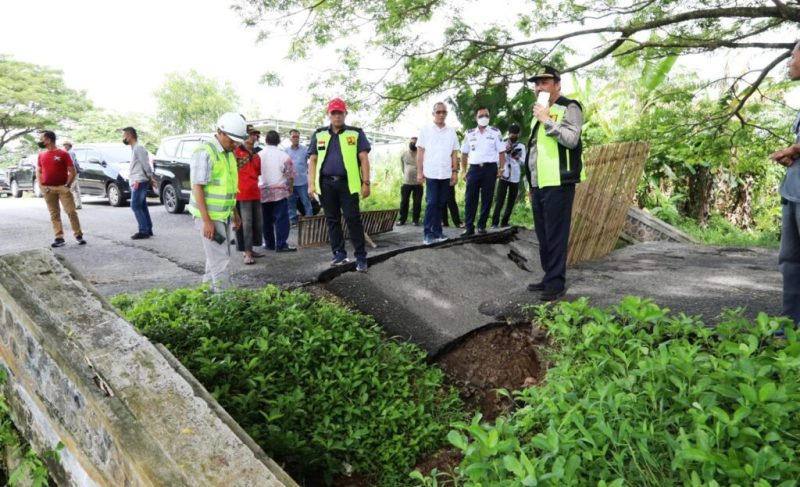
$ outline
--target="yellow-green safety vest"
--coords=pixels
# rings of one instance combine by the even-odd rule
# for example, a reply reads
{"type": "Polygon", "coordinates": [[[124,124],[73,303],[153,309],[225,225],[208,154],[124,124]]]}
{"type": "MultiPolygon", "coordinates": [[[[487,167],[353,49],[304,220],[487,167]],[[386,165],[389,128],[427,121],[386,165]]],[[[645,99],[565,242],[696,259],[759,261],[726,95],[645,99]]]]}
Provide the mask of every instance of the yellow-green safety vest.
{"type": "MultiPolygon", "coordinates": [[[[212,163],[211,177],[209,183],[204,186],[205,201],[210,220],[227,221],[233,213],[236,201],[235,196],[238,191],[238,169],[236,160],[233,152],[221,153],[212,141],[201,145],[195,150],[195,154],[202,150],[206,151],[210,156],[212,163]]],[[[195,201],[194,191],[192,191],[189,204],[189,211],[195,217],[202,217],[195,201]]]]}
{"type": "MultiPolygon", "coordinates": [[[[584,181],[586,177],[585,169],[582,159],[582,142],[575,149],[569,149],[558,143],[557,139],[546,134],[545,125],[537,122],[535,127],[536,133],[537,158],[536,165],[537,184],[539,188],[556,186],[584,181]]],[[[578,103],[561,96],[550,108],[550,118],[556,123],[560,123],[565,116],[569,103],[578,103]]]]}
{"type": "MultiPolygon", "coordinates": [[[[359,168],[358,153],[358,141],[359,133],[357,130],[343,129],[338,135],[348,182],[348,188],[351,194],[356,193],[360,193],[361,187],[361,176],[359,168]]],[[[316,174],[315,178],[317,191],[321,193],[320,176],[331,137],[331,133],[326,129],[316,132],[317,154],[316,174]]]]}

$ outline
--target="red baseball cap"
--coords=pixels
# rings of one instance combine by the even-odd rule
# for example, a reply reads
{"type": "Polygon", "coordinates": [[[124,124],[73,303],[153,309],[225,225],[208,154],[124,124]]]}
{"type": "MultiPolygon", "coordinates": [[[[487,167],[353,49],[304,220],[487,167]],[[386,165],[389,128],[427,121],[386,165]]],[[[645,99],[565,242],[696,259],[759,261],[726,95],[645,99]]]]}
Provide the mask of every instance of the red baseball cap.
{"type": "Polygon", "coordinates": [[[330,113],[336,111],[347,112],[347,110],[345,102],[339,98],[333,98],[328,104],[327,112],[330,113]]]}

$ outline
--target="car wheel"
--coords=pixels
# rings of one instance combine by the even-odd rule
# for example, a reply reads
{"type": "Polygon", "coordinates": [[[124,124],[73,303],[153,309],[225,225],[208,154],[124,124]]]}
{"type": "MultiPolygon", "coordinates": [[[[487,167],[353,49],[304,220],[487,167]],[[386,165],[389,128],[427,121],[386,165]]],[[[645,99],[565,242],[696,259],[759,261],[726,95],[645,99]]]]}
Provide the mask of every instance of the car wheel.
{"type": "Polygon", "coordinates": [[[124,205],[125,199],[122,192],[119,187],[116,183],[111,183],[108,185],[107,192],[108,198],[110,205],[116,207],[120,207],[124,205]]]}
{"type": "Polygon", "coordinates": [[[39,198],[43,197],[41,188],[36,180],[34,178],[33,183],[33,192],[35,197],[39,198]]]}
{"type": "Polygon", "coordinates": [[[175,214],[183,213],[185,207],[185,203],[181,201],[178,196],[177,191],[174,185],[168,183],[164,185],[161,195],[163,203],[168,213],[175,214]]]}
{"type": "Polygon", "coordinates": [[[11,184],[11,191],[12,195],[16,198],[21,198],[22,196],[22,192],[19,188],[18,184],[16,180],[13,180],[11,184]]]}

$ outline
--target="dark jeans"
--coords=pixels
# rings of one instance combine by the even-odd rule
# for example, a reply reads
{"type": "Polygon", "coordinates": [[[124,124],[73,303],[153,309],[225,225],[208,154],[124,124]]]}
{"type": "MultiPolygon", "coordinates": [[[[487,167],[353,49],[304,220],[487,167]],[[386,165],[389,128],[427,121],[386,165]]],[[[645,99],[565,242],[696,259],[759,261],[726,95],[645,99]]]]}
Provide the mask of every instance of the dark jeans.
{"type": "Polygon", "coordinates": [[[401,190],[401,197],[399,221],[404,224],[407,220],[409,205],[409,199],[413,194],[412,221],[418,224],[421,211],[421,201],[423,193],[423,189],[422,185],[403,184],[401,190]]]}
{"type": "Polygon", "coordinates": [[[299,209],[304,216],[312,216],[313,214],[312,204],[308,195],[308,184],[303,185],[294,185],[293,192],[289,197],[288,204],[289,218],[292,223],[296,223],[298,218],[297,215],[297,210],[299,209]],[[298,200],[301,204],[302,208],[298,208],[298,200]]]}
{"type": "Polygon", "coordinates": [[[140,182],[138,185],[138,189],[133,189],[131,184],[131,200],[130,205],[138,224],[138,233],[149,235],[152,231],[152,223],[147,204],[146,197],[150,186],[150,182],[140,182]]]}
{"type": "Polygon", "coordinates": [[[779,254],[779,265],[783,278],[783,314],[793,320],[796,324],[800,324],[800,203],[783,200],[781,244],[779,254]]]}
{"type": "Polygon", "coordinates": [[[429,238],[436,238],[443,237],[442,224],[442,218],[446,211],[447,200],[449,195],[450,179],[434,179],[426,178],[426,207],[423,225],[424,225],[424,237],[429,238]]]}
{"type": "Polygon", "coordinates": [[[458,204],[456,198],[455,186],[450,186],[448,192],[448,196],[446,206],[442,214],[442,220],[444,226],[448,226],[448,209],[454,224],[457,227],[461,225],[461,221],[460,217],[458,204]]]}
{"type": "Polygon", "coordinates": [[[498,167],[497,163],[485,163],[480,165],[474,164],[469,166],[467,174],[467,182],[465,200],[465,227],[467,231],[474,230],[475,218],[478,205],[478,200],[480,195],[480,212],[478,220],[478,228],[485,229],[488,219],[498,171],[498,167]]]}
{"type": "Polygon", "coordinates": [[[279,201],[262,203],[263,232],[266,248],[271,250],[276,249],[280,249],[288,247],[287,241],[289,236],[290,226],[288,215],[288,199],[285,198],[279,201]]]}
{"type": "Polygon", "coordinates": [[[492,218],[492,224],[495,226],[499,225],[504,226],[508,226],[510,217],[517,199],[519,188],[519,183],[513,183],[501,179],[498,183],[496,200],[494,212],[492,218]],[[505,203],[505,210],[502,214],[502,220],[500,216],[505,203]],[[506,195],[508,198],[506,202],[506,195]]]}
{"type": "Polygon", "coordinates": [[[346,255],[341,219],[343,215],[349,231],[354,250],[355,258],[366,258],[364,232],[359,207],[359,195],[350,193],[346,177],[335,179],[324,176],[321,179],[320,197],[328,228],[329,238],[334,256],[341,255],[346,255]]]}
{"type": "Polygon", "coordinates": [[[567,256],[572,209],[575,191],[575,184],[567,184],[562,186],[541,188],[533,188],[532,203],[535,229],[539,245],[539,249],[541,265],[545,275],[542,281],[546,292],[557,292],[565,289],[567,256]]]}
{"type": "Polygon", "coordinates": [[[262,238],[262,224],[263,220],[262,213],[262,203],[258,200],[253,201],[237,201],[236,205],[239,211],[241,222],[241,226],[236,232],[236,246],[238,251],[252,251],[253,247],[261,246],[262,238]]]}

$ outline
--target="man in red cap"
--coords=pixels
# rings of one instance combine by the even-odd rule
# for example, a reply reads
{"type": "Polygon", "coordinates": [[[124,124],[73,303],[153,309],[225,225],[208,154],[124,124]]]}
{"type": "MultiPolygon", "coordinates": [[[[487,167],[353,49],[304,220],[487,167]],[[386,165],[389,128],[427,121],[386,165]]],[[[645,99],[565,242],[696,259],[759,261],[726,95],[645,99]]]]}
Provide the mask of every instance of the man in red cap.
{"type": "Polygon", "coordinates": [[[326,217],[330,241],[333,254],[331,266],[339,266],[348,262],[340,220],[343,213],[350,234],[356,259],[356,270],[364,273],[367,269],[367,261],[364,234],[359,207],[359,195],[366,199],[370,194],[369,161],[370,144],[362,129],[346,125],[345,120],[347,113],[345,101],[335,98],[328,103],[328,113],[330,125],[316,130],[309,143],[309,175],[308,192],[310,197],[316,199],[316,193],[320,192],[320,201],[326,217]]]}

